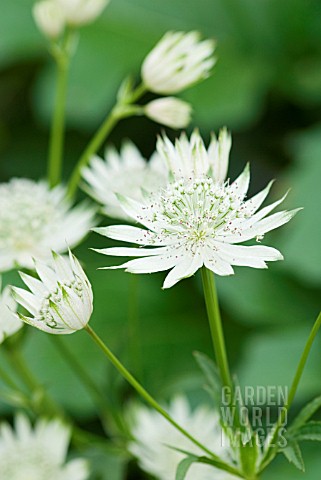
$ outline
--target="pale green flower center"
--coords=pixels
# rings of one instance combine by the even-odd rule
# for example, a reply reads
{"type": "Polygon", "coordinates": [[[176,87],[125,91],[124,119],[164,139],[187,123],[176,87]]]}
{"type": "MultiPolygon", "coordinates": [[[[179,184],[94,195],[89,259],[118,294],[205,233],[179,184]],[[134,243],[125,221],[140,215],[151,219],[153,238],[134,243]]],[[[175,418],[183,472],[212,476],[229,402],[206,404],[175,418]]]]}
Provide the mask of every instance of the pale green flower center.
{"type": "Polygon", "coordinates": [[[56,207],[43,184],[38,184],[32,181],[23,179],[14,179],[10,183],[0,185],[0,203],[1,207],[0,216],[0,249],[24,250],[34,246],[48,234],[48,227],[54,225],[59,215],[56,207]]]}
{"type": "Polygon", "coordinates": [[[0,478],[14,480],[59,480],[60,476],[60,467],[51,462],[46,452],[41,450],[40,445],[33,445],[31,448],[19,446],[17,450],[6,451],[5,456],[1,455],[0,458],[0,478]]]}
{"type": "Polygon", "coordinates": [[[58,314],[62,322],[63,317],[63,313],[60,313],[62,308],[66,307],[66,303],[70,306],[70,298],[69,292],[71,291],[76,294],[79,299],[82,300],[84,295],[84,284],[75,276],[74,280],[58,283],[56,289],[50,292],[43,298],[39,312],[35,320],[43,322],[49,327],[54,328],[59,328],[59,323],[56,319],[58,314]]]}
{"type": "Polygon", "coordinates": [[[194,248],[204,245],[208,239],[215,239],[218,233],[236,233],[237,229],[235,220],[248,217],[243,200],[239,195],[237,189],[227,183],[223,185],[215,182],[211,178],[206,177],[187,181],[182,180],[170,185],[160,196],[157,202],[150,207],[153,214],[152,220],[159,237],[176,238],[189,248],[194,248]]]}

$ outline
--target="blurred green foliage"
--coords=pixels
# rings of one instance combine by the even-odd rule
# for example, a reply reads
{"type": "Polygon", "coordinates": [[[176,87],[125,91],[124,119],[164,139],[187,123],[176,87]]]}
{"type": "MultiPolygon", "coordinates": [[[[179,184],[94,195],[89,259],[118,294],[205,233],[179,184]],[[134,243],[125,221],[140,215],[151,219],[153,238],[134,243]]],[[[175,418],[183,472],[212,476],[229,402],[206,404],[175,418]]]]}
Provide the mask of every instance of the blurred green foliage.
{"type": "MultiPolygon", "coordinates": [[[[239,172],[246,161],[250,161],[252,170],[252,193],[265,185],[271,177],[277,177],[274,193],[275,198],[291,186],[287,207],[305,207],[292,222],[281,231],[268,235],[263,242],[281,248],[286,260],[264,272],[238,267],[234,278],[219,278],[218,282],[227,340],[233,366],[242,384],[289,384],[309,330],[321,306],[321,189],[321,1],[316,0],[113,0],[102,16],[95,24],[82,29],[77,52],[71,66],[67,113],[66,175],[70,170],[90,137],[113,104],[118,86],[126,74],[132,73],[139,78],[139,68],[144,57],[165,31],[198,29],[206,36],[216,37],[218,62],[210,79],[184,93],[183,97],[194,105],[194,122],[207,139],[211,130],[226,125],[232,130],[234,142],[231,158],[231,177],[239,172]]],[[[188,391],[193,401],[202,397],[203,380],[192,356],[193,349],[211,354],[211,345],[198,276],[183,282],[169,291],[161,291],[163,274],[138,277],[139,307],[140,318],[135,336],[128,325],[128,297],[131,279],[125,272],[96,271],[106,261],[88,248],[106,246],[107,240],[93,234],[76,252],[83,262],[94,287],[95,309],[92,322],[108,344],[161,400],[181,390],[188,391]]],[[[45,175],[47,140],[54,95],[54,67],[46,49],[46,43],[34,25],[31,14],[32,0],[9,0],[0,17],[0,177],[4,182],[14,175],[38,178],[45,175]]],[[[95,420],[95,406],[48,336],[27,328],[24,352],[31,367],[50,391],[81,423],[91,425],[95,420]]],[[[83,332],[64,339],[84,363],[84,367],[111,397],[114,386],[124,406],[132,391],[120,381],[83,332]]],[[[147,156],[153,151],[159,126],[140,118],[123,121],[112,134],[110,139],[118,145],[123,137],[131,137],[147,156]]],[[[321,343],[320,337],[316,342],[299,391],[296,407],[321,391],[320,373],[321,343]]],[[[107,480],[121,480],[124,470],[123,459],[101,455],[107,480]]],[[[307,479],[320,479],[320,451],[310,447],[306,449],[307,479]]],[[[293,468],[281,458],[263,479],[300,478],[293,468]]],[[[18,283],[17,275],[12,272],[4,276],[5,283],[18,283]]],[[[98,459],[99,451],[87,453],[98,459]]],[[[0,351],[0,362],[5,361],[0,351]]]]}

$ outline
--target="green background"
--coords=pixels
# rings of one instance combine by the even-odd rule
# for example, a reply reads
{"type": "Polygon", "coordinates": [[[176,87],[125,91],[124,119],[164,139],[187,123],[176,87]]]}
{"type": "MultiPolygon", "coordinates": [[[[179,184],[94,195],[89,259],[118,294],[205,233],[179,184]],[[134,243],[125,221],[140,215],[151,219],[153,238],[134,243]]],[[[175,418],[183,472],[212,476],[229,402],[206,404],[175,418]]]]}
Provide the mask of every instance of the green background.
{"type": "MultiPolygon", "coordinates": [[[[113,0],[95,24],[82,28],[77,52],[72,62],[67,105],[67,137],[64,174],[66,178],[86,144],[113,104],[120,82],[130,72],[139,79],[139,70],[144,57],[166,30],[200,30],[204,36],[216,38],[218,61],[211,78],[180,95],[194,105],[193,126],[198,126],[206,142],[211,131],[226,125],[233,133],[230,174],[233,179],[249,160],[252,172],[251,194],[257,192],[272,178],[277,178],[271,197],[276,199],[291,186],[286,207],[305,207],[288,226],[266,236],[264,242],[281,249],[286,261],[270,265],[268,272],[237,267],[235,277],[217,279],[232,367],[243,385],[286,385],[290,383],[307,335],[320,309],[321,275],[321,123],[321,2],[316,0],[113,0]]],[[[92,233],[75,252],[83,262],[94,287],[95,309],[91,322],[109,345],[159,399],[167,399],[176,392],[186,391],[194,402],[207,397],[202,391],[204,380],[196,365],[191,352],[199,349],[211,355],[211,345],[198,275],[181,283],[169,291],[161,291],[163,274],[139,276],[136,287],[139,293],[139,322],[134,337],[128,326],[128,295],[133,279],[124,272],[97,271],[97,267],[113,263],[88,249],[113,244],[92,233]]],[[[5,182],[13,176],[44,177],[46,172],[46,152],[54,92],[54,67],[46,49],[46,42],[33,24],[30,0],[9,0],[2,9],[0,20],[0,179],[5,182]]],[[[82,426],[98,431],[95,407],[87,393],[56,350],[51,337],[27,328],[23,349],[32,369],[82,426]]],[[[86,336],[81,332],[62,339],[76,352],[84,366],[111,397],[117,393],[123,406],[133,393],[118,378],[86,336]]],[[[141,117],[121,122],[113,132],[109,140],[119,146],[123,137],[130,137],[147,157],[154,151],[156,136],[163,128],[141,117]]],[[[127,470],[121,456],[89,451],[97,468],[96,478],[113,480],[142,478],[133,464],[127,470]]],[[[295,409],[321,392],[320,368],[321,342],[319,337],[314,346],[297,397],[295,409]]],[[[305,446],[307,470],[304,479],[320,479],[320,447],[305,446]]],[[[263,478],[276,480],[303,478],[283,458],[263,478]]],[[[17,274],[12,271],[4,276],[4,283],[18,283],[17,274]]],[[[7,405],[0,400],[3,414],[9,414],[7,405]]],[[[167,130],[173,139],[177,132],[167,130]]]]}

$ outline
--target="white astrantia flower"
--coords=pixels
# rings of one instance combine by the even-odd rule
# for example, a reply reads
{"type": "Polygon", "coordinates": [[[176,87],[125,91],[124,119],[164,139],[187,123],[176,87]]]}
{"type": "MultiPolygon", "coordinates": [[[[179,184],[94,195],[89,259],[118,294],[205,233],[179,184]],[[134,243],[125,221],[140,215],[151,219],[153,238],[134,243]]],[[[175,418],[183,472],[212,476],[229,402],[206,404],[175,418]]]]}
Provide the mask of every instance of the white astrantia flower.
{"type": "Polygon", "coordinates": [[[59,186],[51,190],[45,182],[37,182],[29,179],[15,178],[8,182],[0,184],[0,271],[5,271],[17,267],[33,268],[33,258],[46,259],[51,257],[51,249],[61,253],[77,245],[85,236],[94,224],[94,209],[84,204],[71,209],[71,204],[65,199],[66,195],[65,189],[59,186]]]}
{"type": "Polygon", "coordinates": [[[61,35],[64,29],[65,25],[65,20],[64,16],[63,11],[60,4],[55,0],[43,0],[35,4],[33,8],[33,15],[36,23],[38,27],[46,36],[50,38],[55,39],[61,35]]]}
{"type": "MultiPolygon", "coordinates": [[[[17,304],[12,297],[10,287],[5,287],[0,296],[0,344],[8,337],[12,335],[22,328],[23,322],[16,317],[15,313],[17,309],[17,304]]],[[[0,292],[1,290],[1,276],[0,278],[0,292]]]]}
{"type": "Polygon", "coordinates": [[[59,4],[63,10],[66,23],[73,26],[79,26],[93,22],[102,12],[108,4],[110,0],[54,0],[59,4]]]}
{"type": "Polygon", "coordinates": [[[192,108],[190,104],[182,100],[178,99],[174,97],[165,97],[154,100],[150,102],[144,106],[144,111],[146,116],[155,121],[166,126],[177,129],[178,128],[183,128],[187,127],[191,120],[192,108]]]}
{"type": "MultiPolygon", "coordinates": [[[[105,248],[97,251],[106,255],[132,257],[143,257],[126,262],[119,266],[105,268],[124,268],[131,273],[152,273],[171,269],[165,280],[163,288],[169,288],[182,279],[192,276],[202,265],[219,275],[230,275],[234,273],[233,266],[247,266],[255,268],[267,268],[266,261],[275,261],[284,259],[277,249],[262,245],[244,246],[237,245],[252,239],[262,240],[266,233],[279,227],[288,222],[299,210],[283,211],[270,215],[268,214],[281,203],[285,197],[259,210],[269,192],[272,181],[266,188],[250,199],[246,199],[250,177],[249,165],[233,183],[217,178],[206,163],[209,157],[197,133],[194,133],[195,148],[190,156],[187,148],[188,142],[183,141],[185,150],[179,152],[178,147],[171,146],[173,160],[175,150],[178,154],[177,158],[182,162],[183,175],[179,181],[177,172],[174,176],[175,181],[160,191],[141,202],[125,197],[118,197],[125,212],[145,228],[121,225],[95,229],[97,232],[110,238],[136,244],[140,248],[105,248]],[[187,179],[184,175],[185,171],[191,173],[187,179]]],[[[218,160],[226,158],[215,143],[213,149],[218,160]]],[[[170,141],[166,139],[164,143],[169,148],[170,141]]],[[[175,166],[172,170],[181,170],[175,166]]]]}
{"type": "MultiPolygon", "coordinates": [[[[179,463],[187,456],[169,447],[170,446],[185,450],[196,455],[203,455],[203,451],[199,449],[155,411],[143,405],[138,406],[129,412],[132,417],[132,423],[131,434],[133,438],[128,447],[129,451],[136,457],[141,468],[159,480],[166,480],[175,479],[176,470],[179,463]]],[[[193,436],[226,462],[233,465],[234,452],[227,448],[228,442],[223,441],[224,434],[221,428],[218,413],[205,406],[198,406],[193,412],[185,397],[176,397],[170,404],[168,410],[169,415],[193,436]]],[[[208,465],[198,464],[192,464],[184,480],[231,480],[237,477],[208,465]]]]}
{"type": "Polygon", "coordinates": [[[66,463],[67,452],[71,434],[70,428],[63,424],[57,420],[46,420],[42,419],[38,420],[33,428],[26,416],[19,414],[15,420],[15,429],[11,428],[8,424],[3,422],[0,427],[0,478],[4,480],[86,480],[89,476],[89,471],[87,462],[82,459],[75,459],[66,463]]]}
{"type": "Polygon", "coordinates": [[[215,63],[215,59],[213,55],[216,43],[212,40],[205,40],[201,41],[201,36],[199,32],[193,31],[191,32],[167,32],[147,56],[144,61],[142,67],[142,79],[144,84],[150,91],[165,95],[177,93],[189,87],[199,81],[208,77],[211,69],[215,63]]]}
{"type": "Polygon", "coordinates": [[[157,154],[154,154],[148,162],[143,157],[135,145],[129,141],[125,141],[119,153],[112,147],[107,148],[104,160],[97,156],[95,156],[91,159],[90,166],[85,168],[82,172],[82,176],[87,182],[84,188],[88,194],[92,196],[95,200],[103,206],[103,213],[110,217],[128,220],[130,218],[121,207],[117,198],[117,194],[127,195],[137,200],[143,200],[143,192],[151,192],[156,190],[160,187],[166,185],[168,178],[168,171],[165,164],[157,154]]]}
{"type": "Polygon", "coordinates": [[[57,334],[70,334],[82,329],[87,325],[91,316],[93,309],[93,295],[91,285],[80,264],[76,258],[69,251],[69,257],[63,257],[53,252],[53,260],[50,265],[35,260],[35,266],[39,279],[33,277],[21,272],[20,276],[30,291],[20,288],[12,287],[13,293],[15,300],[31,314],[31,317],[18,313],[20,319],[28,324],[48,333],[57,334]]]}

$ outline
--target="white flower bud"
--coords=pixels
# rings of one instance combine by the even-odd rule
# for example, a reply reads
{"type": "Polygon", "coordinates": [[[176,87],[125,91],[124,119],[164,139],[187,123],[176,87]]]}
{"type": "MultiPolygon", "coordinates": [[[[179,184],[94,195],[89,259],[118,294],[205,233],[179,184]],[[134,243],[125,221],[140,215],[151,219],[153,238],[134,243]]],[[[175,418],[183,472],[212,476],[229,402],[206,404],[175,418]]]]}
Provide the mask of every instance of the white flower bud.
{"type": "Polygon", "coordinates": [[[215,44],[214,40],[208,40],[200,41],[200,33],[193,31],[188,33],[182,32],[167,32],[145,59],[142,66],[142,78],[145,85],[150,91],[166,95],[176,93],[185,89],[197,82],[208,77],[211,69],[215,62],[213,55],[215,44]]]}
{"type": "Polygon", "coordinates": [[[18,313],[19,318],[28,324],[48,333],[57,334],[69,334],[84,328],[87,324],[91,316],[93,309],[93,297],[91,285],[82,268],[78,261],[70,252],[68,258],[60,256],[53,252],[53,261],[51,265],[36,261],[35,265],[39,280],[24,273],[20,273],[22,279],[31,292],[20,288],[12,287],[14,296],[17,302],[22,306],[29,311],[32,317],[27,317],[18,313]]]}
{"type": "Polygon", "coordinates": [[[54,39],[59,37],[63,31],[65,25],[65,21],[63,11],[60,5],[54,0],[43,0],[43,1],[36,3],[33,8],[33,15],[36,23],[39,29],[48,37],[54,39]]]}
{"type": "Polygon", "coordinates": [[[67,23],[74,26],[79,26],[90,23],[96,19],[102,12],[105,7],[106,7],[110,0],[56,0],[63,10],[65,18],[67,23]]]}
{"type": "Polygon", "coordinates": [[[192,108],[190,104],[174,97],[166,97],[164,98],[160,98],[150,102],[144,108],[145,115],[155,121],[166,126],[173,128],[183,128],[187,127],[190,122],[191,118],[192,108]]]}

